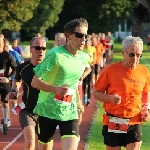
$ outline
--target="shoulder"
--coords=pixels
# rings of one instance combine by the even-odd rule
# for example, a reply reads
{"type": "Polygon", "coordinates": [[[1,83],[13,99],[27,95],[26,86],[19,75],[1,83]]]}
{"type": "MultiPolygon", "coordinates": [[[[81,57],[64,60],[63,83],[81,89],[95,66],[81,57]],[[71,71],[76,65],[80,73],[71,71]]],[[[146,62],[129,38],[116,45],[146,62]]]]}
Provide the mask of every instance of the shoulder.
{"type": "Polygon", "coordinates": [[[139,65],[137,66],[139,69],[140,70],[143,72],[143,71],[148,72],[149,72],[147,67],[141,64],[137,64],[139,65]]]}
{"type": "Polygon", "coordinates": [[[65,49],[64,46],[56,46],[58,47],[54,47],[47,52],[47,54],[62,53],[62,50],[64,53],[65,49]]]}
{"type": "Polygon", "coordinates": [[[17,68],[24,68],[31,65],[30,60],[29,61],[25,61],[24,63],[18,65],[17,68]]]}
{"type": "Polygon", "coordinates": [[[119,62],[115,62],[110,64],[110,65],[107,66],[105,70],[106,70],[113,73],[116,72],[117,73],[122,63],[120,60],[119,62]],[[115,70],[116,70],[116,71],[115,72],[115,70]]]}

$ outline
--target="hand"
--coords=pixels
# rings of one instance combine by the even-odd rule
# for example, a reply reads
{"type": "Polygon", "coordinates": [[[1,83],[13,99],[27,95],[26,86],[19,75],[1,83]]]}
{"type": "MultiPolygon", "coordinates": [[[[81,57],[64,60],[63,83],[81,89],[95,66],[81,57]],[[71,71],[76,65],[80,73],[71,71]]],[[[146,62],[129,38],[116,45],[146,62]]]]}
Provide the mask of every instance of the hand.
{"type": "Polygon", "coordinates": [[[55,92],[55,94],[62,96],[67,95],[69,89],[67,84],[64,85],[56,87],[55,92]]]}
{"type": "Polygon", "coordinates": [[[120,104],[121,102],[121,96],[117,95],[119,94],[113,94],[115,95],[110,95],[109,100],[110,102],[116,105],[120,104]]]}
{"type": "Polygon", "coordinates": [[[144,122],[148,122],[150,120],[150,116],[149,113],[144,113],[146,114],[141,114],[142,121],[144,122]]]}
{"type": "Polygon", "coordinates": [[[9,81],[9,79],[5,77],[3,77],[2,79],[1,77],[0,83],[8,83],[9,81]]]}
{"type": "Polygon", "coordinates": [[[141,113],[141,117],[144,123],[145,122],[146,122],[150,120],[150,116],[149,112],[148,107],[147,108],[144,104],[142,107],[141,113]]]}
{"type": "Polygon", "coordinates": [[[7,94],[5,100],[8,101],[10,100],[8,99],[15,99],[13,100],[17,99],[17,93],[15,92],[11,92],[7,94]]]}

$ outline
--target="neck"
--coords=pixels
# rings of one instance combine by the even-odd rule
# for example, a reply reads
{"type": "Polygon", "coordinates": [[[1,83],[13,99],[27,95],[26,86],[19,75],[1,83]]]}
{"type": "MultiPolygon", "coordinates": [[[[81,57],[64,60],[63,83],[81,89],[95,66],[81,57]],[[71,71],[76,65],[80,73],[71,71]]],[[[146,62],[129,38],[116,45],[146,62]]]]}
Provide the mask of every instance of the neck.
{"type": "Polygon", "coordinates": [[[29,61],[35,66],[37,66],[40,62],[36,60],[32,59],[29,61]]]}
{"type": "Polygon", "coordinates": [[[76,56],[78,54],[79,50],[78,50],[74,47],[70,45],[66,44],[65,46],[66,50],[72,54],[74,56],[76,56]]]}
{"type": "Polygon", "coordinates": [[[122,65],[127,68],[130,69],[134,69],[138,66],[137,65],[133,66],[129,66],[128,64],[123,61],[122,60],[122,65]]]}

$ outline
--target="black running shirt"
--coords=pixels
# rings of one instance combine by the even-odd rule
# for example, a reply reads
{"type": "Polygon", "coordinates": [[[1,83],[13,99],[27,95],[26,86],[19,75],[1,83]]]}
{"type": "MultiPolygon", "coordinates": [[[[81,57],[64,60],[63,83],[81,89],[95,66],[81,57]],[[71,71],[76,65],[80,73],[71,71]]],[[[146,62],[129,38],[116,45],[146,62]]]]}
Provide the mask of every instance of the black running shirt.
{"type": "Polygon", "coordinates": [[[38,89],[32,87],[31,84],[32,79],[35,74],[34,75],[33,69],[35,66],[29,61],[27,61],[22,64],[20,64],[17,66],[15,80],[20,82],[21,81],[22,81],[23,89],[23,93],[22,100],[24,103],[27,109],[31,110],[32,112],[37,103],[38,98],[39,90],[36,90],[38,89]]]}
{"type": "Polygon", "coordinates": [[[9,77],[13,77],[15,74],[16,67],[17,65],[12,55],[7,52],[8,51],[2,51],[4,52],[0,53],[0,70],[4,69],[4,77],[9,78],[9,77]],[[13,68],[12,69],[11,73],[9,75],[9,67],[13,68]]]}

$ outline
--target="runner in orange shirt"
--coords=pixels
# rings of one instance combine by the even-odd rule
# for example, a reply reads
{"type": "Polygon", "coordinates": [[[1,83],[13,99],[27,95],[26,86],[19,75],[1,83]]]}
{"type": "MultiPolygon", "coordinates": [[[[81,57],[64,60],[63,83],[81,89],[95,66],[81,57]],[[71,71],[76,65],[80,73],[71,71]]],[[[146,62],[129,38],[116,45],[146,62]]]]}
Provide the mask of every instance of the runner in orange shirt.
{"type": "Polygon", "coordinates": [[[125,146],[127,150],[139,150],[141,145],[142,137],[142,132],[141,127],[143,122],[148,121],[150,117],[148,110],[150,105],[150,100],[148,99],[149,93],[149,74],[148,69],[144,66],[139,64],[139,61],[142,55],[143,47],[143,41],[138,37],[129,36],[124,39],[122,43],[123,47],[122,53],[124,58],[123,61],[117,62],[107,67],[99,78],[95,85],[94,97],[104,103],[103,108],[104,106],[105,113],[103,116],[103,131],[102,131],[104,138],[104,143],[106,146],[106,150],[121,150],[121,146],[125,146]]]}
{"type": "Polygon", "coordinates": [[[97,37],[93,37],[92,40],[92,45],[95,46],[96,50],[96,57],[94,65],[94,72],[93,83],[95,83],[97,81],[99,72],[99,68],[104,68],[105,64],[104,59],[103,62],[103,66],[99,66],[102,65],[100,63],[100,59],[103,59],[103,55],[105,52],[105,48],[104,48],[102,43],[98,42],[97,37]]]}

